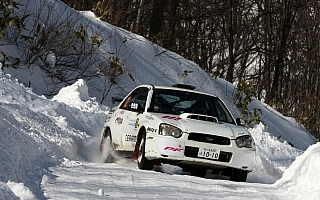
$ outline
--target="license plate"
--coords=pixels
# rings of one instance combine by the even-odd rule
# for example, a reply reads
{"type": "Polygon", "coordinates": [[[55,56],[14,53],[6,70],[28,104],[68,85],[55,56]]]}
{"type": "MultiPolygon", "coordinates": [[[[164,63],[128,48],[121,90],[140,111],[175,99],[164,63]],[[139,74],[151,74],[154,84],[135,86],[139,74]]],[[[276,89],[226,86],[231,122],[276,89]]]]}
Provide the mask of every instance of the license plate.
{"type": "Polygon", "coordinates": [[[216,160],[219,158],[220,151],[218,150],[217,150],[210,148],[199,148],[198,155],[198,157],[211,159],[216,160]]]}

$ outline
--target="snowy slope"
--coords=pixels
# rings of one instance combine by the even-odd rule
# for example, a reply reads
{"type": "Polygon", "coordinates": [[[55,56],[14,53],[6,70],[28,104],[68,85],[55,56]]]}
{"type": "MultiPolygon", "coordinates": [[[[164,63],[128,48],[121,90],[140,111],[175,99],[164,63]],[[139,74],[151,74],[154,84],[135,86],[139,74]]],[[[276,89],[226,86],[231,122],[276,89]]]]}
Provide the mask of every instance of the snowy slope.
{"type": "MultiPolygon", "coordinates": [[[[41,72],[35,67],[32,72],[22,71],[18,72],[6,69],[0,73],[0,199],[128,199],[157,199],[161,198],[178,199],[287,199],[318,199],[320,189],[318,169],[320,154],[320,146],[312,136],[292,119],[285,117],[258,101],[253,101],[250,107],[262,109],[264,124],[260,124],[250,130],[255,140],[257,147],[254,170],[248,176],[248,183],[235,183],[207,173],[207,180],[182,174],[181,168],[165,165],[150,172],[138,170],[136,164],[128,160],[121,159],[115,164],[100,163],[102,156],[98,150],[98,137],[109,108],[112,104],[108,102],[104,105],[99,104],[99,94],[89,86],[93,84],[80,79],[70,86],[62,88],[54,98],[48,99],[39,92],[44,90],[41,72]],[[31,89],[21,84],[32,80],[35,86],[31,89]],[[291,147],[286,141],[292,143],[295,148],[291,147]],[[281,136],[283,140],[279,141],[277,136],[281,136]]],[[[123,42],[123,38],[127,38],[124,48],[128,68],[132,70],[135,82],[128,78],[123,78],[110,94],[123,95],[137,85],[144,83],[167,85],[179,82],[195,85],[198,90],[215,94],[222,98],[235,116],[239,116],[239,111],[234,105],[232,95],[234,91],[233,85],[221,79],[211,80],[207,74],[196,64],[158,46],[142,37],[100,21],[89,12],[83,12],[83,24],[91,23],[93,29],[97,26],[106,37],[112,35],[116,46],[123,42]],[[184,70],[193,71],[185,77],[181,76],[184,70]]],[[[101,47],[101,52],[111,51],[114,46],[106,45],[101,47]]],[[[65,5],[59,2],[55,5],[58,13],[65,5]]],[[[13,48],[9,48],[11,53],[20,54],[13,48]]],[[[36,7],[29,7],[31,12],[36,7]]],[[[76,12],[70,8],[69,12],[76,12]]]]}
{"type": "MultiPolygon", "coordinates": [[[[135,81],[128,76],[124,76],[118,80],[118,84],[113,87],[104,103],[107,107],[112,107],[111,96],[118,96],[123,97],[136,86],[144,83],[170,86],[174,83],[183,83],[196,86],[196,89],[205,92],[216,94],[224,100],[236,117],[240,115],[239,111],[235,106],[233,100],[234,86],[220,79],[212,80],[209,75],[196,64],[176,54],[156,45],[142,37],[111,25],[96,18],[92,12],[77,12],[59,1],[50,1],[46,0],[36,1],[32,1],[20,0],[23,5],[28,5],[27,9],[29,13],[36,12],[40,6],[40,2],[45,2],[54,9],[50,11],[53,19],[59,16],[62,21],[62,17],[77,18],[79,24],[86,24],[88,27],[88,37],[98,32],[100,38],[109,38],[108,42],[102,44],[96,53],[102,57],[107,56],[104,52],[115,52],[121,57],[125,69],[131,73],[135,81]],[[183,75],[185,70],[193,72],[183,75]]],[[[304,150],[312,143],[316,141],[306,130],[290,119],[285,118],[269,107],[258,101],[253,101],[250,105],[251,108],[260,108],[262,111],[264,124],[268,127],[268,132],[275,137],[279,137],[291,143],[297,148],[304,150]]],[[[36,66],[32,66],[29,70],[25,69],[19,70],[13,70],[5,68],[5,73],[11,74],[24,84],[32,86],[32,91],[41,96],[45,90],[49,90],[40,68],[36,66]]],[[[87,82],[88,92],[89,95],[96,98],[99,103],[101,99],[101,92],[94,87],[100,84],[97,79],[93,79],[87,82]]],[[[15,48],[6,48],[6,50],[11,49],[10,53],[15,55],[22,53],[17,53],[15,48]]],[[[31,17],[26,25],[30,26],[38,21],[33,22],[31,17]]],[[[46,14],[48,8],[45,5],[42,9],[42,13],[46,14]]]]}

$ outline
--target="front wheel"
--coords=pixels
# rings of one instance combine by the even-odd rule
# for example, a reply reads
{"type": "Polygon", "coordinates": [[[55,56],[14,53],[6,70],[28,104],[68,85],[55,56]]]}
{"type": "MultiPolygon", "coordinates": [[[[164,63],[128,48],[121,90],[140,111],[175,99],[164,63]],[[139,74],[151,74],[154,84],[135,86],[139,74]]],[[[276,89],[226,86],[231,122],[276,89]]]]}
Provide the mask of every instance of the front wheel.
{"type": "Polygon", "coordinates": [[[232,169],[231,173],[230,178],[231,181],[240,182],[246,182],[248,172],[244,170],[236,169],[232,169]]]}
{"type": "Polygon", "coordinates": [[[197,176],[195,177],[205,178],[206,177],[207,169],[191,169],[193,170],[189,170],[191,176],[197,176]]]}
{"type": "Polygon", "coordinates": [[[145,132],[141,134],[141,139],[137,145],[138,145],[137,154],[138,157],[137,158],[138,168],[144,170],[153,170],[154,160],[148,160],[145,156],[145,148],[146,138],[146,134],[145,132]]]}

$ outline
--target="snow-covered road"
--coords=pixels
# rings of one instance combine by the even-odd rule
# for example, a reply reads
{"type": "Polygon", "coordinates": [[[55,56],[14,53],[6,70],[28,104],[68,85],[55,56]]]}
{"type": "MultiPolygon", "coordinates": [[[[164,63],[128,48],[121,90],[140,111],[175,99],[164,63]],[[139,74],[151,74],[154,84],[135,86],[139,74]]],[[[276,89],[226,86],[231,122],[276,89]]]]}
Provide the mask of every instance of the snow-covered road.
{"type": "MultiPolygon", "coordinates": [[[[42,183],[43,187],[46,196],[51,199],[228,199],[232,200],[237,199],[282,199],[293,199],[290,194],[269,184],[249,183],[238,183],[220,179],[207,179],[179,174],[179,168],[177,171],[171,170],[172,173],[153,171],[143,171],[135,168],[135,164],[129,161],[123,161],[117,164],[87,163],[65,160],[61,166],[52,168],[53,172],[53,177],[44,176],[42,183]]],[[[171,166],[164,166],[164,171],[168,171],[171,166]]]]}

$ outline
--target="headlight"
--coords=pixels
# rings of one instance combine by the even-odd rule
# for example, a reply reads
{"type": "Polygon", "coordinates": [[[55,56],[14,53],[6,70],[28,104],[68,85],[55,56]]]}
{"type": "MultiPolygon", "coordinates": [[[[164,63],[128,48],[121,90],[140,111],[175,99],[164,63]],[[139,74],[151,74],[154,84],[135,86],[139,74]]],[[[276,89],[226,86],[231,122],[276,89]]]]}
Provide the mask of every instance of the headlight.
{"type": "Polygon", "coordinates": [[[167,136],[171,136],[176,138],[180,138],[182,136],[182,132],[181,129],[178,128],[174,126],[167,124],[160,124],[159,130],[159,134],[162,135],[167,136]]]}
{"type": "Polygon", "coordinates": [[[238,147],[243,148],[241,147],[253,148],[255,145],[255,143],[253,139],[250,135],[243,135],[245,136],[241,136],[236,139],[236,143],[238,147]]]}

